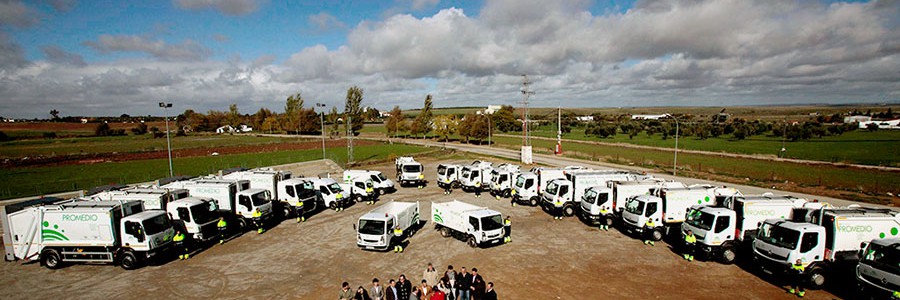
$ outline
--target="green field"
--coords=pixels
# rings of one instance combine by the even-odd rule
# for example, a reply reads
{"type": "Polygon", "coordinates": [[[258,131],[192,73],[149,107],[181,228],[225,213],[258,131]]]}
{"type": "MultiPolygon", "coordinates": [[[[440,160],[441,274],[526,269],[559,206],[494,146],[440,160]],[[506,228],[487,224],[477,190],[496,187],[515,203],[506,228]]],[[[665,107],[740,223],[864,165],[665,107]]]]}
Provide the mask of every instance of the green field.
{"type": "MultiPolygon", "coordinates": [[[[799,159],[832,162],[841,162],[872,165],[900,166],[900,151],[895,150],[900,144],[900,131],[892,131],[884,130],[873,132],[858,130],[845,133],[838,136],[828,136],[793,142],[787,141],[785,145],[787,157],[799,159]]],[[[770,155],[775,158],[782,146],[782,139],[772,136],[755,136],[742,140],[734,140],[728,135],[724,135],[717,138],[709,138],[703,141],[696,137],[685,137],[679,138],[679,149],[683,149],[742,154],[753,154],[770,155]]],[[[571,133],[562,136],[567,139],[621,143],[670,148],[674,148],[675,141],[673,135],[664,141],[659,133],[649,137],[646,133],[637,134],[632,140],[625,134],[619,134],[605,139],[591,136],[585,136],[582,128],[573,128],[571,133]]],[[[556,138],[556,131],[545,126],[533,132],[535,136],[556,138]]]]}
{"type": "MultiPolygon", "coordinates": [[[[678,158],[679,175],[683,175],[702,178],[704,173],[727,176],[736,179],[743,179],[742,183],[763,186],[770,186],[788,181],[802,187],[824,187],[829,189],[859,192],[872,195],[882,195],[887,192],[895,193],[900,192],[900,176],[893,172],[889,172],[790,163],[776,163],[764,160],[723,157],[695,154],[679,153],[678,158]]],[[[629,164],[658,169],[665,172],[671,172],[673,164],[673,153],[669,151],[642,149],[634,149],[602,145],[576,144],[565,144],[565,155],[622,164],[629,164]]],[[[540,153],[552,153],[556,141],[532,140],[534,151],[540,153]]],[[[497,137],[493,140],[499,145],[516,149],[521,144],[521,138],[497,137]]],[[[860,199],[870,201],[876,201],[872,199],[860,199]]]]}
{"type": "MultiPolygon", "coordinates": [[[[5,169],[0,175],[0,199],[12,198],[91,188],[96,186],[113,183],[134,183],[154,180],[168,176],[168,162],[164,159],[157,159],[82,165],[69,165],[49,167],[25,167],[5,169]]],[[[193,176],[213,173],[221,169],[236,167],[251,168],[322,159],[321,148],[297,151],[286,151],[256,154],[244,154],[179,158],[172,160],[176,174],[193,176]]],[[[359,162],[383,160],[391,157],[423,152],[425,148],[400,144],[382,145],[360,146],[354,148],[354,161],[359,162]]],[[[327,148],[327,157],[342,165],[346,163],[347,153],[345,148],[327,148]]]]}
{"type": "MultiPolygon", "coordinates": [[[[128,136],[96,137],[19,140],[0,143],[0,158],[5,158],[42,155],[46,156],[94,153],[157,151],[167,150],[166,138],[153,138],[148,135],[137,136],[129,135],[128,136]]],[[[273,143],[295,142],[299,140],[295,138],[261,137],[237,135],[189,135],[191,136],[172,137],[172,148],[177,149],[247,145],[255,145],[273,143]]]]}

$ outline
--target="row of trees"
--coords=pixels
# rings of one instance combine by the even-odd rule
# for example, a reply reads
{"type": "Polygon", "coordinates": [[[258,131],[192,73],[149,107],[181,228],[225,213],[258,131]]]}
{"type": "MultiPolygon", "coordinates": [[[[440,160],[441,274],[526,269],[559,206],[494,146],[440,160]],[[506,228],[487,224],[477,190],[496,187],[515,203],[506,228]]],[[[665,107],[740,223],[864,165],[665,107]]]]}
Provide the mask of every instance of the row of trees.
{"type": "Polygon", "coordinates": [[[397,105],[389,112],[390,116],[385,122],[386,131],[389,136],[395,137],[404,132],[408,132],[411,136],[424,138],[433,131],[436,136],[445,141],[452,135],[459,135],[467,141],[473,140],[482,141],[489,136],[489,131],[509,132],[519,130],[521,122],[514,117],[514,108],[510,106],[503,106],[497,111],[492,114],[477,114],[473,112],[462,115],[447,115],[433,116],[433,99],[431,95],[427,95],[422,109],[411,121],[407,121],[408,118],[397,105]]]}
{"type": "MultiPolygon", "coordinates": [[[[793,141],[809,139],[813,137],[820,137],[838,135],[857,129],[856,124],[829,124],[820,122],[816,120],[811,120],[800,123],[768,122],[758,120],[748,121],[739,118],[726,123],[709,122],[692,120],[680,120],[677,128],[679,136],[692,136],[703,140],[711,137],[715,138],[724,135],[731,135],[732,139],[742,140],[754,136],[767,134],[771,132],[773,136],[780,137],[784,135],[786,139],[793,141]]],[[[675,120],[635,120],[620,122],[596,119],[586,125],[584,131],[585,135],[594,136],[605,138],[621,133],[633,138],[641,133],[645,133],[649,136],[660,134],[663,139],[668,139],[676,134],[675,120]]]]}

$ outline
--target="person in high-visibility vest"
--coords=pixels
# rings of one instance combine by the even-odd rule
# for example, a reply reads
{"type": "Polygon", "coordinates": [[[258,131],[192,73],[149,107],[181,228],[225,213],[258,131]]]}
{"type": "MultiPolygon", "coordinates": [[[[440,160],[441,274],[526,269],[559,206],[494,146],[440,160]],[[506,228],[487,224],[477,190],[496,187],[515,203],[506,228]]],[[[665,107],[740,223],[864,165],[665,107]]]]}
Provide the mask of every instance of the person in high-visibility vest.
{"type": "Polygon", "coordinates": [[[394,234],[394,239],[396,244],[394,248],[394,252],[397,253],[402,253],[403,251],[402,240],[403,230],[398,227],[400,226],[398,226],[393,229],[394,234]]]}
{"type": "Polygon", "coordinates": [[[609,213],[605,206],[601,206],[600,213],[600,223],[599,228],[602,230],[608,231],[609,230],[608,219],[608,215],[609,213]]]}
{"type": "Polygon", "coordinates": [[[181,231],[176,231],[174,237],[172,237],[172,242],[175,243],[175,251],[184,251],[184,254],[178,254],[178,259],[187,259],[188,257],[188,251],[187,247],[184,246],[184,233],[181,233],[181,231]]]}
{"type": "Polygon", "coordinates": [[[788,293],[795,294],[800,297],[804,297],[805,291],[803,284],[805,269],[801,259],[797,259],[791,266],[790,272],[789,277],[790,275],[791,287],[788,293]]]}
{"type": "Polygon", "coordinates": [[[481,196],[481,182],[478,180],[477,179],[474,183],[474,189],[475,197],[478,198],[481,196]]]}
{"type": "Polygon", "coordinates": [[[374,204],[375,194],[375,190],[371,186],[367,186],[365,190],[367,194],[367,202],[366,200],[367,205],[371,205],[374,204]]]}
{"type": "Polygon", "coordinates": [[[693,261],[696,244],[696,237],[693,233],[692,230],[688,230],[684,238],[685,246],[685,252],[683,255],[684,259],[689,261],[693,261]]]}
{"type": "Polygon", "coordinates": [[[652,219],[648,219],[644,226],[644,233],[645,237],[644,244],[654,246],[655,244],[653,240],[653,233],[655,230],[655,224],[652,219]]]}
{"type": "Polygon", "coordinates": [[[893,291],[892,294],[892,299],[900,299],[900,291],[893,291]]]}
{"type": "Polygon", "coordinates": [[[515,207],[517,205],[515,201],[516,190],[513,187],[510,192],[510,200],[511,206],[515,207]]]}
{"type": "Polygon", "coordinates": [[[220,241],[220,245],[224,243],[226,237],[227,223],[222,216],[219,220],[217,226],[220,241]]]}
{"type": "Polygon", "coordinates": [[[509,216],[507,216],[504,221],[503,223],[504,229],[504,243],[508,243],[511,242],[511,221],[509,216]]]}
{"type": "Polygon", "coordinates": [[[339,193],[335,194],[335,202],[336,200],[335,211],[338,212],[339,212],[343,210],[343,205],[342,203],[343,195],[342,193],[339,193]]]}
{"type": "Polygon", "coordinates": [[[305,222],[304,202],[299,200],[295,208],[297,216],[297,223],[304,222],[305,222]]]}
{"type": "Polygon", "coordinates": [[[264,232],[264,231],[261,220],[262,214],[259,210],[259,208],[255,209],[252,215],[252,219],[257,229],[258,234],[260,234],[264,232]]]}
{"type": "Polygon", "coordinates": [[[452,184],[450,180],[448,179],[447,178],[444,187],[444,194],[446,195],[450,195],[452,192],[452,184]]]}

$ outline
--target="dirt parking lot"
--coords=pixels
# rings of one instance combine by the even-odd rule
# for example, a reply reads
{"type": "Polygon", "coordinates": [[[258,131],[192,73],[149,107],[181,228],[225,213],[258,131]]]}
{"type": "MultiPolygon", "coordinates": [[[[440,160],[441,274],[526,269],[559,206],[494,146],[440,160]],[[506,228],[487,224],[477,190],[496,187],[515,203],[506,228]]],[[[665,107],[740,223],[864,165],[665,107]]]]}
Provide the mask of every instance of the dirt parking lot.
{"type": "MultiPolygon", "coordinates": [[[[261,235],[251,232],[235,238],[223,245],[215,245],[185,261],[174,260],[132,271],[106,265],[75,265],[49,271],[35,263],[3,262],[0,266],[0,299],[47,299],[75,297],[89,299],[212,299],[336,299],[341,282],[348,281],[354,289],[360,285],[370,287],[371,278],[378,277],[383,283],[404,273],[415,283],[419,282],[426,264],[432,262],[440,272],[450,263],[457,269],[477,267],[485,280],[494,282],[500,299],[796,299],[774,281],[763,279],[736,266],[702,261],[687,262],[662,242],[650,247],[615,230],[601,232],[574,218],[557,221],[538,208],[523,206],[511,207],[508,199],[496,200],[485,193],[480,199],[458,190],[448,197],[434,184],[437,160],[421,159],[426,166],[426,178],[431,181],[426,189],[400,188],[398,192],[382,196],[378,206],[386,200],[419,201],[422,215],[429,215],[431,200],[440,202],[455,199],[492,208],[510,216],[513,222],[513,243],[475,250],[459,240],[441,237],[430,222],[411,238],[404,253],[361,251],[356,245],[353,225],[358,217],[374,207],[359,203],[341,212],[322,211],[299,224],[291,220],[285,221],[261,235]]],[[[811,291],[805,299],[832,299],[837,297],[826,291],[811,291]]],[[[391,178],[394,173],[392,164],[383,164],[371,168],[380,170],[391,178]]]]}

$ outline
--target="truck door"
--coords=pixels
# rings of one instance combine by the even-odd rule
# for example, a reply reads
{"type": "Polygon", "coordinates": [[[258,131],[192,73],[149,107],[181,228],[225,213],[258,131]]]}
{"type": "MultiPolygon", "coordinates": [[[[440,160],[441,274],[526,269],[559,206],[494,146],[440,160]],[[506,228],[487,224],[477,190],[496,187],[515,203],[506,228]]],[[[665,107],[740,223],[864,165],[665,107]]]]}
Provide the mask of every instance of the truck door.
{"type": "Polygon", "coordinates": [[[527,179],[525,182],[524,186],[524,190],[528,191],[532,190],[531,189],[534,185],[534,179],[527,179]]]}
{"type": "Polygon", "coordinates": [[[808,262],[819,261],[823,259],[824,251],[824,245],[819,240],[819,233],[815,232],[807,232],[802,235],[800,246],[800,254],[804,262],[808,262]]]}
{"type": "Polygon", "coordinates": [[[189,212],[188,208],[184,207],[179,207],[175,210],[177,211],[178,219],[179,220],[183,222],[189,222],[191,221],[189,212]]]}
{"type": "Polygon", "coordinates": [[[479,231],[480,228],[478,219],[474,217],[469,217],[469,229],[468,233],[475,235],[476,232],[479,231]]]}
{"type": "Polygon", "coordinates": [[[239,203],[237,211],[238,213],[245,212],[251,212],[252,208],[252,203],[250,197],[246,195],[240,195],[239,198],[239,203]]]}
{"type": "MultiPolygon", "coordinates": [[[[660,217],[656,215],[656,214],[658,210],[658,203],[656,202],[647,202],[647,207],[645,211],[645,217],[653,219],[654,222],[660,222],[660,217]]],[[[644,225],[642,224],[638,224],[642,226],[644,225]]]]}
{"type": "Polygon", "coordinates": [[[288,196],[292,198],[296,197],[294,186],[290,185],[286,185],[285,187],[285,191],[288,196]]]}
{"type": "Polygon", "coordinates": [[[718,242],[732,239],[732,234],[735,230],[727,230],[732,227],[732,224],[730,216],[719,216],[715,222],[714,231],[717,237],[721,237],[722,232],[727,232],[727,234],[724,238],[724,240],[715,239],[714,241],[718,242]]]}
{"type": "Polygon", "coordinates": [[[124,225],[125,230],[125,234],[122,235],[122,245],[130,246],[131,245],[137,245],[143,242],[145,238],[145,235],[141,224],[137,222],[127,221],[124,225]]]}
{"type": "Polygon", "coordinates": [[[561,185],[559,188],[558,192],[558,196],[563,199],[567,201],[571,201],[572,199],[571,194],[570,196],[569,191],[570,189],[568,185],[561,185]]]}
{"type": "Polygon", "coordinates": [[[472,172],[470,178],[471,179],[473,183],[477,180],[483,184],[484,183],[480,175],[480,172],[476,170],[472,172]]]}

